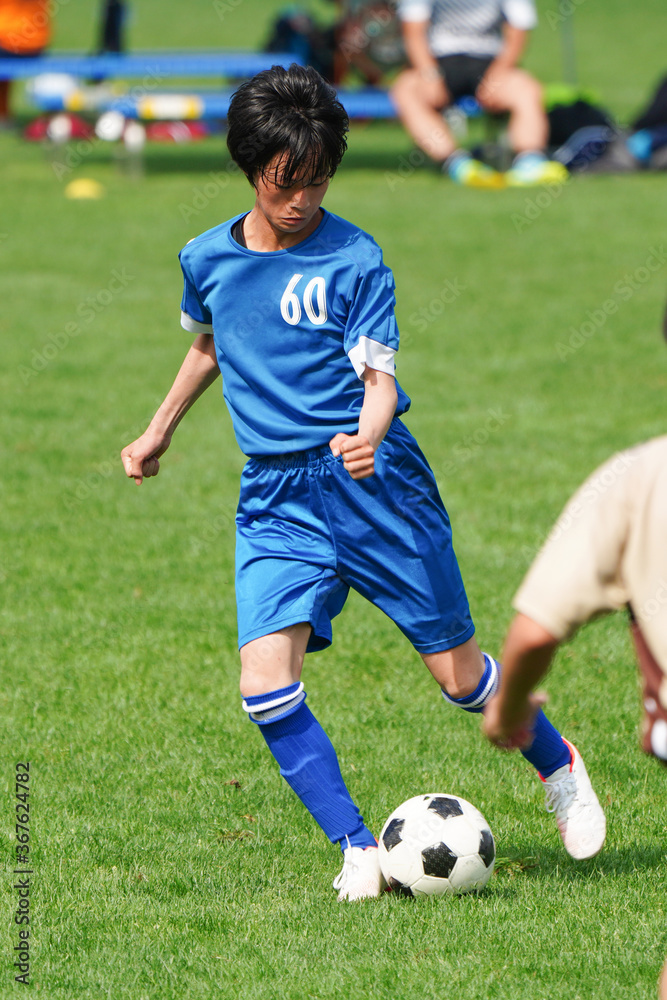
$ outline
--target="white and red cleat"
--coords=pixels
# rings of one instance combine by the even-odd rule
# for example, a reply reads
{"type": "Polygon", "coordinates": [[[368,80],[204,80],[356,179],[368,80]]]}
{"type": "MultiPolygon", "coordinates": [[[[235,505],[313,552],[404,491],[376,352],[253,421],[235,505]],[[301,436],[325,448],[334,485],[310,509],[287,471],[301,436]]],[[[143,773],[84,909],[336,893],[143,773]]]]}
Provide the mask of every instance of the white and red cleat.
{"type": "Polygon", "coordinates": [[[554,813],[565,848],[575,860],[585,860],[593,857],[602,849],[606,834],[606,818],[591,783],[581,756],[575,746],[564,740],[571,753],[571,762],[542,780],[545,785],[547,811],[554,813]]]}

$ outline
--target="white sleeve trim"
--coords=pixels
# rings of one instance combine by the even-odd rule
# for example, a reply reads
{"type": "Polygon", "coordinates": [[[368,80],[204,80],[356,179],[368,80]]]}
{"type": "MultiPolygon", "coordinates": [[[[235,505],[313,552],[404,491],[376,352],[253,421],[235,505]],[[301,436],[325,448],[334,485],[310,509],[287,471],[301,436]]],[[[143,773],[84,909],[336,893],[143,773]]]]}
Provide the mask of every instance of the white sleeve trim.
{"type": "Polygon", "coordinates": [[[430,21],[433,3],[428,0],[411,0],[402,0],[398,6],[398,13],[401,21],[418,22],[430,21]]]}
{"type": "Polygon", "coordinates": [[[528,31],[535,28],[538,21],[536,9],[532,0],[504,0],[502,7],[505,16],[509,24],[519,29],[528,31]]]}
{"type": "Polygon", "coordinates": [[[213,334],[213,328],[212,324],[205,324],[195,320],[182,310],[181,311],[181,324],[182,328],[191,333],[200,334],[213,334]]]}
{"type": "Polygon", "coordinates": [[[393,376],[395,372],[394,359],[396,352],[393,348],[361,335],[357,344],[347,353],[359,379],[363,378],[366,366],[393,376]]]}

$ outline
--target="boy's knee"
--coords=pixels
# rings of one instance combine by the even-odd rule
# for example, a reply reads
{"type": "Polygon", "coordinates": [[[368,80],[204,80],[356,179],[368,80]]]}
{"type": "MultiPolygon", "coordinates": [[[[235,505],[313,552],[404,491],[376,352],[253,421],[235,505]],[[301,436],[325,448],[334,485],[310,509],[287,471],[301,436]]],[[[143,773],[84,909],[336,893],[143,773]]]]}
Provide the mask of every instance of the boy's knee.
{"type": "Polygon", "coordinates": [[[423,655],[424,662],[445,694],[452,699],[465,698],[475,690],[483,675],[486,667],[484,656],[473,638],[459,646],[437,653],[423,655]]]}
{"type": "Polygon", "coordinates": [[[264,696],[277,689],[292,683],[292,678],[287,674],[277,676],[275,671],[271,670],[266,671],[253,669],[249,667],[242,669],[239,686],[241,697],[244,699],[264,696]]]}
{"type": "Polygon", "coordinates": [[[400,73],[392,85],[389,90],[390,97],[395,100],[399,100],[413,92],[416,88],[417,75],[415,70],[407,69],[400,73]]]}
{"type": "Polygon", "coordinates": [[[272,685],[267,686],[263,678],[259,678],[253,674],[246,674],[242,672],[239,685],[240,694],[243,699],[260,695],[265,693],[270,689],[272,685]]]}
{"type": "MultiPolygon", "coordinates": [[[[407,105],[408,110],[413,107],[422,107],[431,109],[435,107],[429,96],[428,90],[423,78],[416,69],[406,69],[399,75],[390,89],[390,96],[396,106],[401,110],[407,105]]],[[[450,103],[445,99],[445,104],[450,103]]]]}
{"type": "Polygon", "coordinates": [[[441,684],[441,689],[444,695],[448,696],[449,699],[458,700],[466,697],[473,693],[479,682],[479,678],[472,680],[468,677],[464,678],[458,678],[454,676],[446,682],[446,686],[441,684]]]}
{"type": "Polygon", "coordinates": [[[517,83],[517,91],[518,103],[529,104],[532,106],[538,106],[540,110],[544,110],[544,94],[542,85],[537,79],[522,71],[521,79],[517,83]]]}

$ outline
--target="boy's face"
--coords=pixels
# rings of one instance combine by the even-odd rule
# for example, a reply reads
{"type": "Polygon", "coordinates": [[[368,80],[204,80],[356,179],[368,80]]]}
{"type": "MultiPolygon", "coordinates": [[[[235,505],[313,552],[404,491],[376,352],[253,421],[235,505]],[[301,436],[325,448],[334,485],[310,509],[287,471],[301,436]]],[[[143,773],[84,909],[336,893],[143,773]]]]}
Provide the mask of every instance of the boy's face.
{"type": "Polygon", "coordinates": [[[319,224],[319,210],[329,185],[329,179],[310,178],[306,172],[288,187],[281,185],[280,157],[276,157],[267,167],[263,175],[258,175],[253,182],[256,193],[256,207],[265,217],[272,229],[285,234],[303,234],[304,239],[319,224]]]}

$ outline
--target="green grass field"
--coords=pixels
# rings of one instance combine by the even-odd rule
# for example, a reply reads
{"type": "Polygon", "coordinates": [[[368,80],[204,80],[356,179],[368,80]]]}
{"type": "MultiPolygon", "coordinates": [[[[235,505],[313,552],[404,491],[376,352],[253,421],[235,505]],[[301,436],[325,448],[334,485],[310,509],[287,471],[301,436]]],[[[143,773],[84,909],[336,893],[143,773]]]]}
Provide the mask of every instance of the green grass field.
{"type": "MultiPolygon", "coordinates": [[[[138,489],[124,478],[118,451],[141,432],[170,383],[191,339],[179,328],[180,274],[176,254],[189,238],[251,204],[249,185],[232,172],[219,138],[186,148],[148,147],[144,179],[127,179],[107,146],[92,144],[59,180],[42,148],[0,134],[0,263],[3,417],[1,499],[0,829],[3,855],[0,997],[27,988],[15,982],[15,764],[30,761],[31,896],[30,991],[43,998],[318,1000],[430,1000],[449,995],[471,1000],[652,1000],[666,948],[666,773],[638,750],[639,689],[624,616],[599,620],[561,651],[547,685],[552,719],[581,749],[608,816],[607,848],[595,860],[578,865],[565,854],[538,781],[520,757],[500,754],[481,739],[478,719],[446,708],[416,655],[390,621],[353,594],[335,626],[333,647],[309,659],[305,676],[310,704],[333,739],[353,794],[375,830],[400,801],[423,790],[458,792],[483,810],[497,838],[498,871],[480,897],[419,901],[389,897],[341,907],[330,886],[340,859],[291,794],[240,708],[233,585],[233,518],[242,463],[217,386],[202,399],[180,428],[158,478],[138,489]],[[107,189],[101,201],[69,201],[63,187],[76,177],[93,177],[107,189]]],[[[406,170],[411,145],[397,125],[354,126],[349,151],[325,204],[373,233],[395,273],[403,343],[398,374],[414,403],[406,419],[432,463],[453,521],[455,542],[483,647],[498,654],[511,613],[511,597],[546,532],[577,483],[612,451],[664,431],[667,352],[660,333],[667,281],[662,176],[574,178],[557,197],[544,191],[477,192],[455,189],[430,169],[406,170]]],[[[575,10],[583,75],[620,117],[637,109],[662,68],[655,0],[636,7],[586,0],[575,10]]],[[[133,42],[138,46],[211,45],[211,4],[166,4],[134,3],[133,42]]],[[[269,0],[244,0],[224,22],[220,44],[256,46],[269,0]]],[[[95,17],[63,2],[57,16],[58,46],[89,46],[95,17]]],[[[542,26],[530,54],[532,68],[557,79],[559,50],[542,2],[542,26]]]]}

